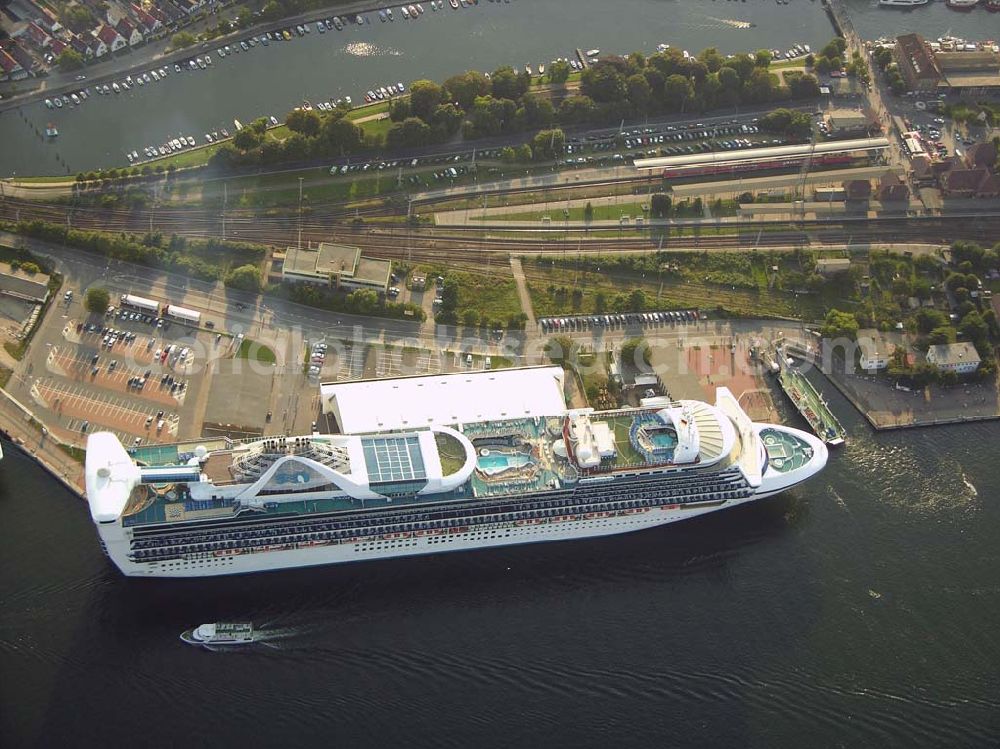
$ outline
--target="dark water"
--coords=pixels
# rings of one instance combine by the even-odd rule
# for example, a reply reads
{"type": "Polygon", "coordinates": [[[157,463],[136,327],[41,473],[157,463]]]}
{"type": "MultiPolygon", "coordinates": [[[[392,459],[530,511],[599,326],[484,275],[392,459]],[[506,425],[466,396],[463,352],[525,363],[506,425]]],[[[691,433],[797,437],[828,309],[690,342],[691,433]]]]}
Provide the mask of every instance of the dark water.
{"type": "Polygon", "coordinates": [[[995,747],[1000,736],[1000,650],[995,629],[1000,610],[998,423],[875,436],[853,420],[849,445],[813,484],[755,506],[626,537],[203,581],[139,581],[122,578],[103,558],[85,507],[11,447],[0,467],[0,746],[438,746],[995,747]],[[190,625],[218,619],[251,620],[274,634],[270,642],[234,652],[209,652],[181,644],[177,635],[190,625]]]}

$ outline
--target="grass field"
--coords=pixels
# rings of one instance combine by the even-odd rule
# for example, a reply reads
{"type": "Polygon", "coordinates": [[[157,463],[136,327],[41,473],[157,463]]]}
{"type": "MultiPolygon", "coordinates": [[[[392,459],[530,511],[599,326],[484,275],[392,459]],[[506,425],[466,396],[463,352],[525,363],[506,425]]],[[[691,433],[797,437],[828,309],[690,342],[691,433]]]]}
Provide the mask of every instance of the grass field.
{"type": "Polygon", "coordinates": [[[706,281],[692,273],[679,276],[671,274],[661,281],[628,273],[602,272],[598,273],[532,261],[522,260],[528,279],[528,286],[535,313],[540,317],[562,314],[590,314],[599,311],[599,299],[607,312],[616,311],[616,301],[639,288],[645,293],[645,309],[651,311],[689,308],[714,309],[721,307],[730,313],[745,316],[803,317],[807,319],[820,319],[823,313],[823,301],[816,297],[797,296],[793,293],[768,289],[765,276],[762,281],[754,274],[752,287],[735,286],[717,281],[706,281]]]}
{"type": "Polygon", "coordinates": [[[276,363],[276,357],[274,351],[268,347],[264,345],[248,339],[244,339],[241,343],[240,347],[237,353],[237,357],[244,359],[257,361],[263,363],[273,364],[276,363]]]}

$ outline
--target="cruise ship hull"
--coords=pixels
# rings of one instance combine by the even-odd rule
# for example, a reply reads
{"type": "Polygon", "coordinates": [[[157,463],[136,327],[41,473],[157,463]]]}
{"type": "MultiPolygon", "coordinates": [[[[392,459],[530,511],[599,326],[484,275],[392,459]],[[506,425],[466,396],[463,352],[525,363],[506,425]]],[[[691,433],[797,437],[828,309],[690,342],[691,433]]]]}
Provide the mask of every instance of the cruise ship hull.
{"type": "Polygon", "coordinates": [[[808,480],[824,467],[828,456],[827,447],[813,435],[793,428],[754,425],[758,432],[763,428],[780,431],[794,436],[810,447],[813,456],[808,463],[789,473],[766,472],[760,484],[747,496],[722,500],[708,498],[677,504],[668,498],[650,507],[632,508],[613,507],[614,499],[609,497],[609,508],[581,515],[475,524],[460,527],[395,533],[374,533],[337,542],[309,542],[287,545],[198,553],[156,562],[136,562],[132,556],[132,537],[119,523],[98,525],[103,549],[126,576],[187,578],[230,575],[435,554],[546,542],[570,541],[636,532],[690,519],[774,496],[808,480]]]}
{"type": "MultiPolygon", "coordinates": [[[[336,564],[533,543],[575,540],[641,531],[756,501],[800,484],[823,470],[829,453],[815,436],[789,427],[752,423],[730,391],[719,387],[715,406],[695,401],[650,400],[641,407],[602,412],[571,410],[551,416],[524,415],[433,425],[429,429],[252,440],[210,453],[202,444],[164,464],[148,464],[128,454],[113,434],[96,432],[88,440],[86,475],[91,513],[105,552],[125,575],[137,577],[204,577],[336,564]]],[[[552,386],[553,406],[562,399],[561,369],[553,368],[510,375],[552,386]]]]}
{"type": "Polygon", "coordinates": [[[636,532],[700,516],[764,498],[756,495],[747,499],[682,506],[670,505],[636,511],[632,514],[594,513],[595,517],[577,521],[526,521],[522,523],[488,525],[470,531],[417,534],[400,534],[399,538],[371,537],[370,540],[293,549],[207,555],[202,558],[156,563],[137,563],[128,559],[128,541],[103,538],[109,554],[124,575],[136,577],[170,577],[183,578],[231,575],[436,554],[545,542],[570,541],[636,532]]]}

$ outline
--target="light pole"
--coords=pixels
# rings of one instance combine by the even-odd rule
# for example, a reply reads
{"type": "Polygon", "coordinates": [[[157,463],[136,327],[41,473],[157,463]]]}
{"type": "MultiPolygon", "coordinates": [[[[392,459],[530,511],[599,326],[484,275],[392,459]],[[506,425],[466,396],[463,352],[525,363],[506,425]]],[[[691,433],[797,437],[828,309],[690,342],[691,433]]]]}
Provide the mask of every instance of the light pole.
{"type": "Polygon", "coordinates": [[[297,245],[300,250],[301,248],[302,218],[302,203],[303,177],[299,176],[298,179],[299,185],[298,208],[298,241],[297,245]]]}

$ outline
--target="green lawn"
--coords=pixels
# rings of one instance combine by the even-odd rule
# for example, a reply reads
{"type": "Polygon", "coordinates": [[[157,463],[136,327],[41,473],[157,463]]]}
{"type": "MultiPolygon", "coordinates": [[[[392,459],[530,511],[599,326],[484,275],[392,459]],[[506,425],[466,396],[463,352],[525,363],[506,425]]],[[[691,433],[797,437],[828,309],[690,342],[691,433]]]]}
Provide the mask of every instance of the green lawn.
{"type": "Polygon", "coordinates": [[[243,359],[252,360],[264,363],[272,364],[276,363],[276,356],[272,349],[264,345],[245,338],[242,342],[236,356],[243,359]]]}
{"type": "MultiPolygon", "coordinates": [[[[541,222],[543,216],[548,216],[554,225],[567,220],[580,222],[585,220],[585,204],[571,206],[568,210],[568,218],[566,207],[553,204],[548,210],[508,214],[499,213],[493,214],[487,212],[486,221],[534,221],[541,222]]],[[[624,215],[633,218],[647,215],[644,209],[648,207],[648,201],[636,202],[626,202],[618,204],[600,205],[594,205],[592,220],[596,221],[607,220],[617,220],[624,215]]],[[[473,214],[472,218],[478,218],[473,214]]]]}

